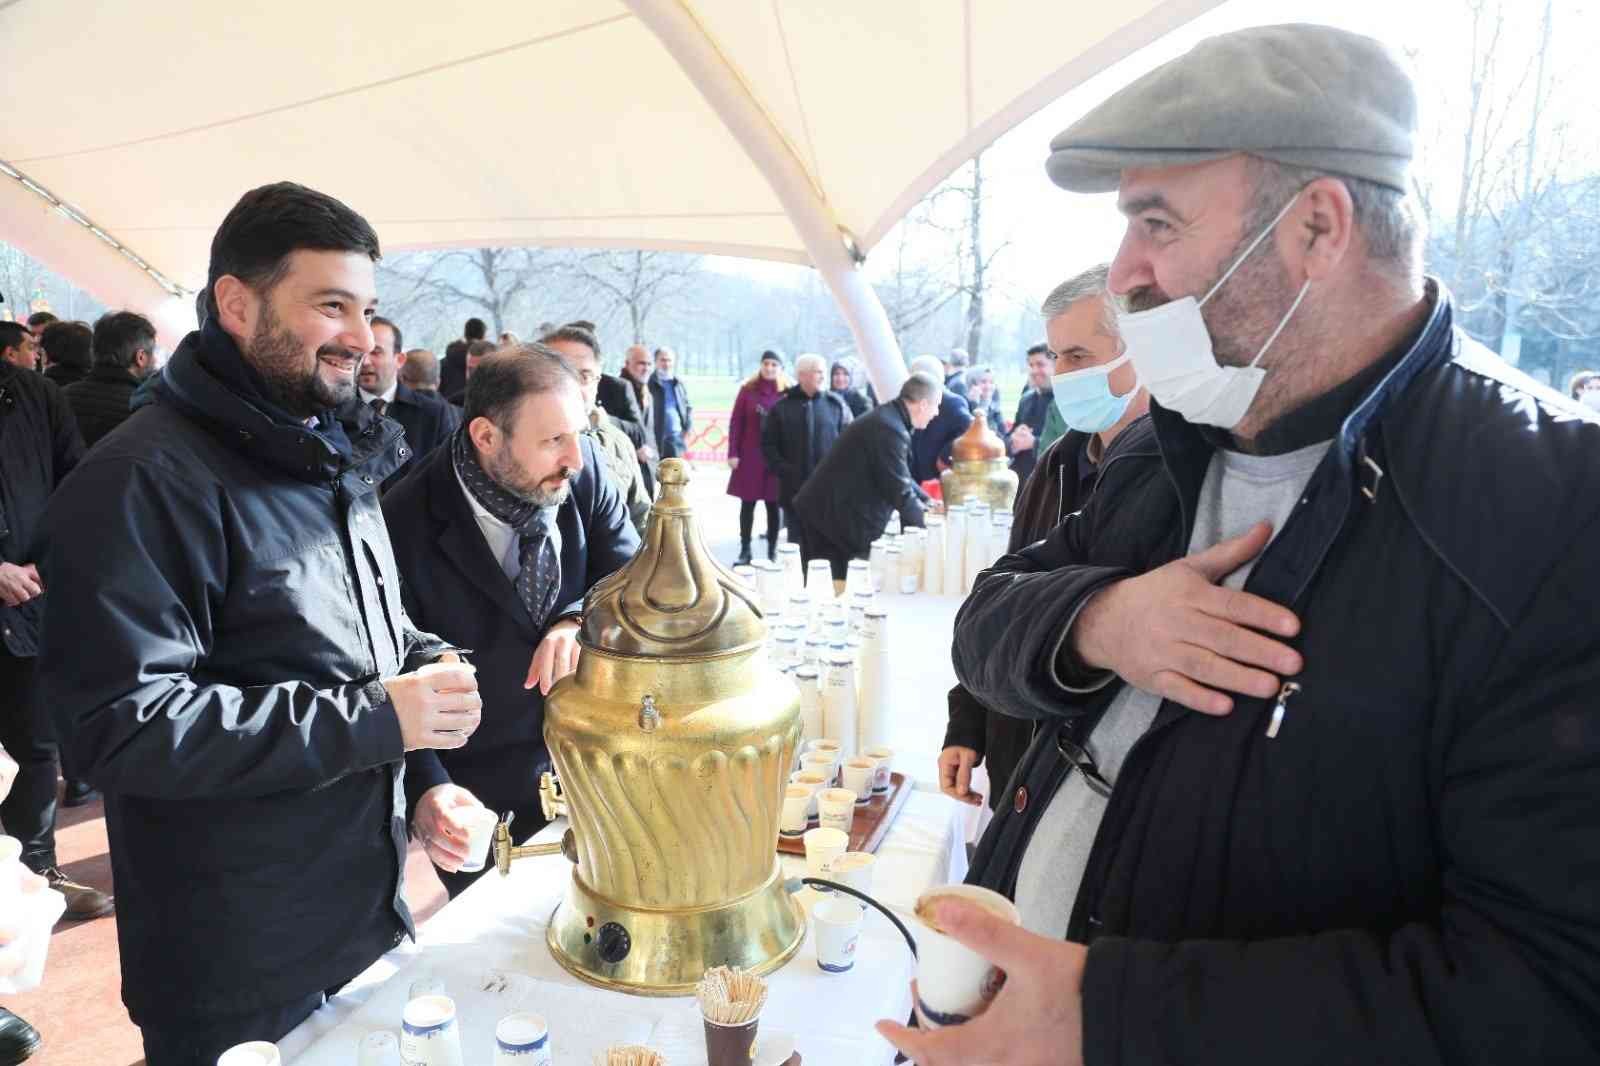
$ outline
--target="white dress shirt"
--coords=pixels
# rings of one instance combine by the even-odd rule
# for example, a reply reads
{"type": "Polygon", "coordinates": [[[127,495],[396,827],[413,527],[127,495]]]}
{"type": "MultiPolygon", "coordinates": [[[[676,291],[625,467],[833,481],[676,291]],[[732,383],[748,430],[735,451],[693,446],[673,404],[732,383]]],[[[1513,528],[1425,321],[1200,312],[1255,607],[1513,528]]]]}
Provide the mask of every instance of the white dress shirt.
{"type": "Polygon", "coordinates": [[[358,387],[362,403],[369,406],[373,400],[382,399],[386,407],[393,403],[398,388],[398,377],[391,383],[384,394],[374,394],[358,387]]]}
{"type": "Polygon", "coordinates": [[[491,552],[505,574],[514,584],[521,569],[519,536],[514,528],[492,515],[478,503],[457,473],[457,480],[491,552]]]}

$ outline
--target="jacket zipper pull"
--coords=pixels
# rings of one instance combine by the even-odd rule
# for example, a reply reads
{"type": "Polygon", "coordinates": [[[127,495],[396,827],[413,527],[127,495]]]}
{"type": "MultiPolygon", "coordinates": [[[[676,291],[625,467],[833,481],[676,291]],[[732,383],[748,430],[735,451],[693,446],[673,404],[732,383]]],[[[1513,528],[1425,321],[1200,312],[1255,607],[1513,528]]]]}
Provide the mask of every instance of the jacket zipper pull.
{"type": "Polygon", "coordinates": [[[1284,682],[1280,690],[1266,733],[1267,739],[1276,738],[1286,714],[1287,702],[1301,691],[1301,686],[1294,682],[1284,682]]]}

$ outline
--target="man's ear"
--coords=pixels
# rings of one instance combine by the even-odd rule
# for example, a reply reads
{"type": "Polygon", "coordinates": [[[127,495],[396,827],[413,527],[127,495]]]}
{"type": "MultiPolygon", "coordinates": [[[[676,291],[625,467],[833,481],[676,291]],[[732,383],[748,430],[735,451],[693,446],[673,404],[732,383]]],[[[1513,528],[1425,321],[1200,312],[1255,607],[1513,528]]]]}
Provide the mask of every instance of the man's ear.
{"type": "Polygon", "coordinates": [[[1355,232],[1354,207],[1347,185],[1337,177],[1315,179],[1301,191],[1300,199],[1285,221],[1289,223],[1285,230],[1289,240],[1288,255],[1298,258],[1300,265],[1295,273],[1312,281],[1322,281],[1333,274],[1350,251],[1355,232]]]}
{"type": "Polygon", "coordinates": [[[216,281],[213,290],[219,325],[233,337],[250,337],[254,335],[257,320],[259,316],[261,299],[245,282],[233,275],[224,275],[216,281]]]}
{"type": "Polygon", "coordinates": [[[494,453],[498,447],[500,432],[492,420],[486,417],[480,416],[473,419],[467,428],[469,438],[481,453],[494,453]]]}
{"type": "Polygon", "coordinates": [[[396,352],[394,357],[396,370],[397,373],[405,364],[406,360],[406,353],[402,351],[396,352]]]}

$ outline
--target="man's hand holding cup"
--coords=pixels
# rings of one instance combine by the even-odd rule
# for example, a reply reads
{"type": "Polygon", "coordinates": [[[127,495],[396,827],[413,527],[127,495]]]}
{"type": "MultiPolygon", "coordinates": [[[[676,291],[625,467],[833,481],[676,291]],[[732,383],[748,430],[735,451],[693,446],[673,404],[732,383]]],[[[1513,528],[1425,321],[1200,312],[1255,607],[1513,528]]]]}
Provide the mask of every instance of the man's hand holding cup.
{"type": "Polygon", "coordinates": [[[383,682],[399,720],[405,750],[461,748],[479,725],[482,706],[474,667],[458,660],[446,662],[443,656],[440,661],[383,682]]]}

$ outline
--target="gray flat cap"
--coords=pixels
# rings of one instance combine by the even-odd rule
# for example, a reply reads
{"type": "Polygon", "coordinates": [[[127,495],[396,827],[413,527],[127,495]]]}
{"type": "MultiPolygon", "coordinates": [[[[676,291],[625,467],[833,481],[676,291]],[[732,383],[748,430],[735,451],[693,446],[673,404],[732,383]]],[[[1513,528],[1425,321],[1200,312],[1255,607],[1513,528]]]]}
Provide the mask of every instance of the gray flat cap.
{"type": "Polygon", "coordinates": [[[1413,81],[1394,53],[1374,39],[1329,27],[1297,24],[1247,29],[1210,38],[1124,88],[1052,140],[1046,168],[1053,183],[1075,192],[1115,191],[1123,168],[1190,165],[1244,152],[1280,162],[1359,178],[1407,192],[1417,116],[1413,81]]]}

